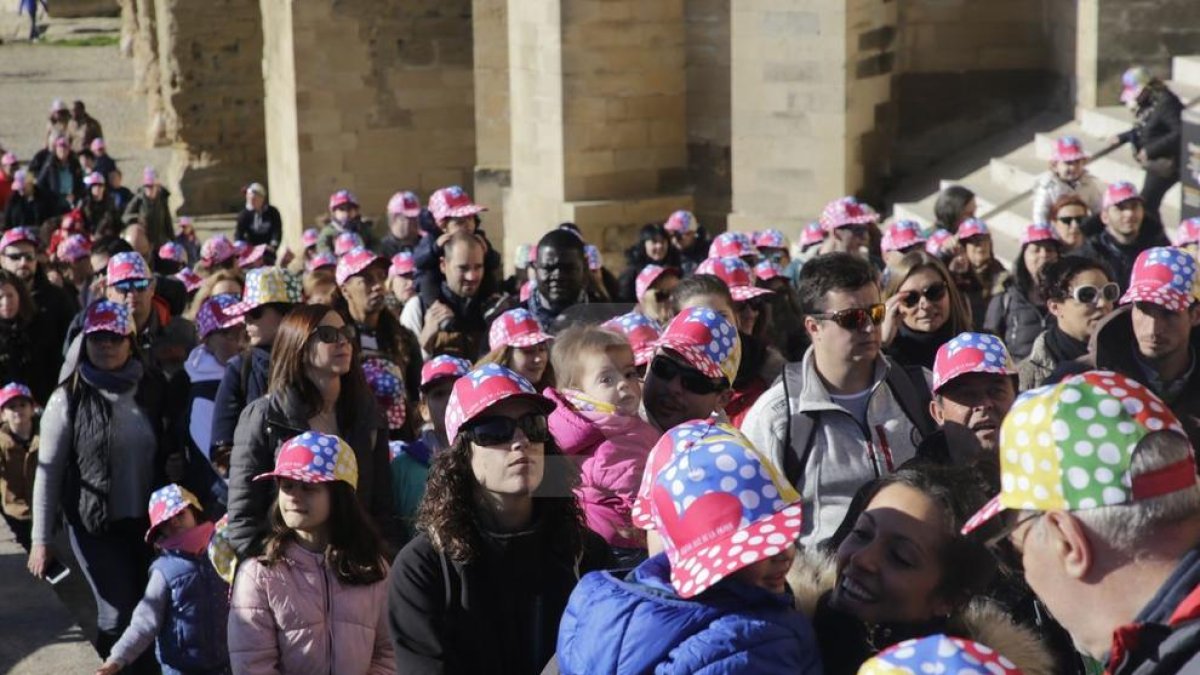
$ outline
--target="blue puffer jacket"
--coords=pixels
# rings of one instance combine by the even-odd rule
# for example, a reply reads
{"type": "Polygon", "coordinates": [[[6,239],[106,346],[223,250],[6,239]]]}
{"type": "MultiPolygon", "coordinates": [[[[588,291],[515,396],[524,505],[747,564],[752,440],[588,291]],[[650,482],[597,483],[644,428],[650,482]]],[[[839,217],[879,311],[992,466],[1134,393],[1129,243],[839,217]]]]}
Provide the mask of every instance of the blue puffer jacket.
{"type": "Polygon", "coordinates": [[[813,629],[808,619],[793,609],[791,594],[776,594],[729,579],[691,600],[680,600],[669,583],[670,569],[664,553],[646,560],[622,581],[608,572],[587,573],[574,590],[561,620],[557,649],[561,674],[589,673],[634,674],[648,673],[717,675],[732,673],[819,675],[822,671],[813,629]]]}

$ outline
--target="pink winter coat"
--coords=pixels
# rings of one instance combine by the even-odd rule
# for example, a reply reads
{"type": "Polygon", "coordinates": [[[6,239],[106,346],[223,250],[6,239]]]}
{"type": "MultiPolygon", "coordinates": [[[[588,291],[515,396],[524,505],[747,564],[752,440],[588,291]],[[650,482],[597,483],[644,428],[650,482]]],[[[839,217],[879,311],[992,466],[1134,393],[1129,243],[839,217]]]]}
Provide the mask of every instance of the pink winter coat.
{"type": "Polygon", "coordinates": [[[239,567],[232,591],[228,628],[228,641],[232,671],[240,675],[285,674],[390,675],[394,670],[394,654],[387,628],[387,579],[368,586],[343,585],[327,567],[322,554],[309,552],[293,542],[287,546],[282,561],[267,567],[257,559],[245,560],[239,567]]]}
{"type": "Polygon", "coordinates": [[[648,454],[661,435],[652,425],[637,417],[576,410],[558,390],[548,388],[542,393],[558,405],[548,418],[551,433],[563,453],[581,459],[581,479],[577,494],[584,509],[588,527],[606,540],[611,546],[625,548],[645,548],[644,538],[630,538],[620,532],[637,533],[631,522],[632,505],[639,488],[648,454]]]}

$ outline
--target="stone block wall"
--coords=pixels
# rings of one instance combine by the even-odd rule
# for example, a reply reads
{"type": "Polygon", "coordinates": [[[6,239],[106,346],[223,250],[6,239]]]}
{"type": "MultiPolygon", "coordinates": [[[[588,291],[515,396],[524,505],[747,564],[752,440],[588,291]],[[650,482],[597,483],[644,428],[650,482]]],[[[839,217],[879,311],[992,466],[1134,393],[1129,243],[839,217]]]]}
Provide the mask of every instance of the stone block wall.
{"type": "Polygon", "coordinates": [[[52,18],[73,18],[107,16],[118,16],[122,10],[121,4],[116,0],[56,0],[47,4],[47,15],[52,18]]]}
{"type": "Polygon", "coordinates": [[[730,0],[687,0],[685,4],[687,143],[689,177],[697,218],[710,233],[723,231],[726,227],[726,219],[732,208],[731,157],[731,101],[730,0]]]}
{"type": "Polygon", "coordinates": [[[161,84],[158,55],[158,36],[155,7],[155,0],[131,0],[122,10],[132,12],[133,20],[129,23],[133,24],[132,49],[134,72],[134,92],[145,96],[150,121],[147,131],[146,140],[149,145],[163,145],[168,142],[165,132],[162,110],[161,84]]]}
{"type": "Polygon", "coordinates": [[[503,245],[505,228],[504,196],[511,184],[511,139],[509,105],[508,0],[472,0],[472,20],[474,55],[476,157],[474,171],[474,199],[490,208],[483,216],[484,225],[492,242],[498,246],[503,245]]]}
{"type": "Polygon", "coordinates": [[[1118,104],[1121,73],[1133,64],[1145,65],[1160,77],[1169,78],[1171,56],[1195,53],[1200,42],[1200,4],[1192,0],[1078,0],[1078,105],[1086,107],[1118,104]]]}

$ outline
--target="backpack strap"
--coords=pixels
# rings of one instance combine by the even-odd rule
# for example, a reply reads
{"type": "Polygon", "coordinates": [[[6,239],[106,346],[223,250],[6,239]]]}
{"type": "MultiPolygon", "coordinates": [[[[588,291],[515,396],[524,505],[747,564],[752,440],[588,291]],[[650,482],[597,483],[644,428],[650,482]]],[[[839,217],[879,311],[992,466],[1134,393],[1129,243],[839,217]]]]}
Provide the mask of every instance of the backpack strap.
{"type": "Polygon", "coordinates": [[[916,376],[907,368],[891,363],[886,376],[886,382],[905,414],[917,429],[924,439],[937,430],[929,414],[929,406],[931,395],[925,383],[924,374],[918,366],[916,376]],[[918,377],[920,384],[913,381],[918,377]]]}
{"type": "MultiPolygon", "coordinates": [[[[816,413],[803,412],[789,415],[789,420],[786,426],[782,452],[783,470],[788,481],[799,491],[802,484],[807,463],[811,454],[812,444],[816,423],[816,413]],[[792,439],[803,439],[799,454],[793,450],[792,439]]],[[[781,376],[786,409],[790,413],[791,389],[802,390],[803,384],[803,363],[787,363],[781,376]]]]}

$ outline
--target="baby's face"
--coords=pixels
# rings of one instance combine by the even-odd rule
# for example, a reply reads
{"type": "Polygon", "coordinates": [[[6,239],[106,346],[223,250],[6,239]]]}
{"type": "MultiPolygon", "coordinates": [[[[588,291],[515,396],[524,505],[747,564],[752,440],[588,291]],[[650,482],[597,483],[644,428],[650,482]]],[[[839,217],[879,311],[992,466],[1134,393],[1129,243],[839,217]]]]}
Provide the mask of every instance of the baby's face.
{"type": "Polygon", "coordinates": [[[783,593],[786,589],[786,576],[797,553],[795,546],[790,545],[785,547],[783,551],[773,556],[755,562],[733,573],[732,577],[738,579],[744,583],[762,588],[775,593],[783,593]]]}
{"type": "Polygon", "coordinates": [[[615,405],[618,414],[636,417],[641,400],[641,381],[634,360],[632,350],[628,348],[611,348],[603,352],[594,352],[583,354],[580,365],[582,369],[581,390],[589,397],[615,405]]]}

